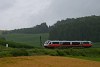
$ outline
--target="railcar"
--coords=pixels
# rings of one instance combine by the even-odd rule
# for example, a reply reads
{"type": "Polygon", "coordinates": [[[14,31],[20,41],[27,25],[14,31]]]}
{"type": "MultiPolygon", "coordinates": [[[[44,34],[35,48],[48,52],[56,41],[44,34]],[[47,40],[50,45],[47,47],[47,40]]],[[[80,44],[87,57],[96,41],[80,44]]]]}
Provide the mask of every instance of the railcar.
{"type": "Polygon", "coordinates": [[[92,46],[92,42],[90,41],[65,41],[53,40],[48,40],[44,43],[44,47],[47,48],[51,48],[64,47],[91,47],[92,46]]]}

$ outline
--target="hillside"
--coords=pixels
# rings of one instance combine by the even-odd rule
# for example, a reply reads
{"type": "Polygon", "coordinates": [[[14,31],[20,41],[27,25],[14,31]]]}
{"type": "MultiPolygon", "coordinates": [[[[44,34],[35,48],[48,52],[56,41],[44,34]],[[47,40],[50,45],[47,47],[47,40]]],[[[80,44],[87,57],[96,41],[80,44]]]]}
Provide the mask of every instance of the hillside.
{"type": "Polygon", "coordinates": [[[93,16],[95,15],[91,16],[77,18],[68,18],[65,20],[63,20],[59,21],[52,26],[50,28],[50,34],[49,39],[54,40],[89,40],[93,42],[100,42],[100,16],[93,16]]]}
{"type": "Polygon", "coordinates": [[[45,33],[41,34],[9,34],[3,35],[6,39],[8,41],[12,41],[20,43],[26,44],[37,47],[41,47],[40,42],[40,37],[41,35],[42,45],[47,39],[48,41],[49,34],[48,33],[45,33]]]}

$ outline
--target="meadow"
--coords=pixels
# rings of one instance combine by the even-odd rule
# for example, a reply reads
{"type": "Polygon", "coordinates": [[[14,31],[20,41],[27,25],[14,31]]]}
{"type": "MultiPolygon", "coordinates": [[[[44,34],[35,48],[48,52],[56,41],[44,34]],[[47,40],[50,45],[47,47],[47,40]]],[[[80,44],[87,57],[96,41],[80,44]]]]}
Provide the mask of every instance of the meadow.
{"type": "Polygon", "coordinates": [[[12,41],[16,42],[30,45],[36,47],[41,47],[40,41],[40,37],[41,35],[42,44],[43,46],[43,44],[47,39],[48,41],[49,34],[48,33],[44,33],[42,34],[11,34],[3,35],[3,37],[5,37],[7,41],[12,41]]]}
{"type": "Polygon", "coordinates": [[[11,47],[7,48],[3,46],[0,46],[0,57],[6,57],[21,56],[35,56],[40,55],[38,56],[43,55],[58,56],[65,56],[77,58],[87,59],[89,60],[100,61],[100,43],[93,43],[93,46],[90,48],[70,48],[60,49],[62,48],[56,49],[50,49],[42,48],[40,44],[40,37],[41,35],[42,44],[43,46],[43,44],[47,39],[48,41],[49,34],[47,33],[43,34],[11,34],[3,35],[6,39],[8,42],[10,41],[14,41],[13,42],[13,43],[11,42],[10,44],[11,44],[14,46],[13,44],[17,45],[20,45],[18,46],[13,47],[15,48],[11,47]],[[34,46],[34,48],[30,48],[32,46],[34,46]],[[18,48],[21,46],[23,48],[18,48]],[[17,42],[19,43],[14,43],[15,42],[17,42]],[[27,48],[28,46],[29,48],[27,48]]]}

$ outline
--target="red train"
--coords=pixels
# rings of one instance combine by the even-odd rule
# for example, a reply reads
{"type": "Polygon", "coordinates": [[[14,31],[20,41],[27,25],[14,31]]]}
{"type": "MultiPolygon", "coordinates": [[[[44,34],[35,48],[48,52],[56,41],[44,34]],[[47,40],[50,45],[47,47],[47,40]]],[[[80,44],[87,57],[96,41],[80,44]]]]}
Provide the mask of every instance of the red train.
{"type": "Polygon", "coordinates": [[[44,47],[48,48],[52,48],[63,47],[91,47],[92,46],[92,42],[90,41],[64,41],[52,40],[54,41],[49,40],[44,43],[44,47]]]}

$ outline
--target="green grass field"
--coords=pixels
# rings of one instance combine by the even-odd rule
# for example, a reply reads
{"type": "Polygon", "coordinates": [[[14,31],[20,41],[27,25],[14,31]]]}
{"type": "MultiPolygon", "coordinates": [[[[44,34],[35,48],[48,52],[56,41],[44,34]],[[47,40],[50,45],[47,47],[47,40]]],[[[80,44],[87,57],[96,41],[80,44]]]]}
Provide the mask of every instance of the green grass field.
{"type": "MultiPolygon", "coordinates": [[[[8,34],[3,36],[7,39],[5,40],[12,41],[22,43],[24,43],[28,45],[31,45],[37,47],[41,47],[40,42],[40,35],[42,40],[42,46],[43,44],[47,39],[48,41],[49,33],[45,33],[43,34],[8,34]]],[[[100,48],[100,43],[93,43],[92,49],[93,48],[100,48]]]]}
{"type": "Polygon", "coordinates": [[[16,42],[23,43],[37,47],[38,47],[42,46],[40,44],[40,37],[41,35],[42,45],[48,38],[49,34],[47,33],[43,33],[45,34],[8,34],[3,36],[5,37],[7,41],[12,41],[16,42]]]}

